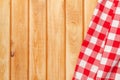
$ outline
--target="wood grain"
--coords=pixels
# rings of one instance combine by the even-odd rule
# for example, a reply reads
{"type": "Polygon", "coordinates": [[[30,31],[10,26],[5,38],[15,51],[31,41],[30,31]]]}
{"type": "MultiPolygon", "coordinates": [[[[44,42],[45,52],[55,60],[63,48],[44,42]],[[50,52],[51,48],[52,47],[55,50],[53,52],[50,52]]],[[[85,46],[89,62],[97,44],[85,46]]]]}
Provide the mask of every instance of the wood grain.
{"type": "Polygon", "coordinates": [[[66,0],[66,80],[70,80],[72,79],[75,68],[75,64],[76,66],[78,56],[80,49],[81,45],[80,47],[83,37],[83,27],[84,29],[83,22],[83,6],[82,8],[83,4],[82,5],[83,1],[84,0],[74,0],[76,1],[70,0],[66,0]]]}
{"type": "Polygon", "coordinates": [[[92,19],[93,12],[97,4],[97,1],[99,0],[94,0],[90,1],[88,0],[84,0],[84,38],[87,32],[88,28],[88,27],[90,23],[91,17],[92,19]]]}
{"type": "Polygon", "coordinates": [[[92,17],[94,9],[95,9],[97,2],[97,0],[90,0],[92,1],[84,0],[0,0],[0,80],[71,80],[73,76],[78,57],[80,51],[81,45],[82,42],[85,36],[88,29],[88,26],[92,17]]]}
{"type": "Polygon", "coordinates": [[[9,67],[10,63],[10,56],[9,58],[10,54],[9,56],[10,50],[10,33],[9,35],[10,31],[10,4],[9,6],[10,0],[0,0],[0,80],[9,80],[9,76],[10,78],[9,74],[10,68],[9,70],[10,65],[9,67]]]}
{"type": "Polygon", "coordinates": [[[47,26],[48,24],[47,29],[47,44],[48,42],[47,47],[47,80],[65,80],[65,13],[64,11],[65,7],[64,3],[65,4],[64,0],[48,0],[47,5],[47,26]]]}
{"type": "Polygon", "coordinates": [[[28,80],[28,47],[29,49],[28,44],[28,0],[12,0],[11,5],[11,25],[12,23],[11,28],[11,80],[28,80]]]}
{"type": "Polygon", "coordinates": [[[30,11],[29,9],[30,13],[30,51],[29,66],[30,64],[29,73],[30,73],[29,78],[31,80],[46,80],[46,0],[30,0],[30,11]]]}

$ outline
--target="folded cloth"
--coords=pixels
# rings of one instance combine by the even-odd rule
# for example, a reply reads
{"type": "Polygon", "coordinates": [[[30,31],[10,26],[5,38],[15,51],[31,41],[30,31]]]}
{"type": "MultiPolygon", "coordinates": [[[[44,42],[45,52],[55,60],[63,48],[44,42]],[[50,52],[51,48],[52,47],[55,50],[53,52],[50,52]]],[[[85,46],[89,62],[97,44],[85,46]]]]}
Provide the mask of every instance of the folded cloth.
{"type": "Polygon", "coordinates": [[[95,8],[92,16],[91,19],[87,32],[86,36],[85,36],[81,45],[80,51],[75,69],[74,76],[73,74],[72,80],[120,80],[120,0],[98,0],[98,2],[95,8]]]}

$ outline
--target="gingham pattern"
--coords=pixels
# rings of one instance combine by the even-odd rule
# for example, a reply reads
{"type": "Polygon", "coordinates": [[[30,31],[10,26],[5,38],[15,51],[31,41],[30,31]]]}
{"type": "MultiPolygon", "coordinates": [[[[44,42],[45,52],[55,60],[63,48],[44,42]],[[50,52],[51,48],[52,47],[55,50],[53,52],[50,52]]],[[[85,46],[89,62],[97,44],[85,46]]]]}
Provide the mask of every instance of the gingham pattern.
{"type": "Polygon", "coordinates": [[[72,80],[120,80],[120,0],[98,0],[98,2],[93,15],[90,22],[87,33],[82,43],[82,44],[78,58],[78,60],[77,64],[75,68],[74,76],[73,76],[72,80]]]}

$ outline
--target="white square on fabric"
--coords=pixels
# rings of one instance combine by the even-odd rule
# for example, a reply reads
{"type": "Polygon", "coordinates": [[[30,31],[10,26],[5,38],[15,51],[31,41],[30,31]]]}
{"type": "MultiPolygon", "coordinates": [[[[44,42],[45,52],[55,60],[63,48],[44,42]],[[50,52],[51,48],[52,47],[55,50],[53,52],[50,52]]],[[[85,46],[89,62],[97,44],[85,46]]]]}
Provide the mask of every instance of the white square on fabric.
{"type": "Polygon", "coordinates": [[[111,8],[113,3],[108,0],[107,1],[105,5],[105,7],[110,9],[111,8]]]}
{"type": "Polygon", "coordinates": [[[86,61],[82,60],[81,60],[79,64],[79,66],[83,67],[84,69],[86,65],[86,61]]]}
{"type": "Polygon", "coordinates": [[[92,78],[88,77],[87,80],[94,80],[92,78]]]}
{"type": "Polygon", "coordinates": [[[97,60],[100,60],[102,55],[101,53],[98,53],[96,57],[97,60]]]}
{"type": "Polygon", "coordinates": [[[82,74],[78,72],[75,73],[75,78],[80,80],[82,78],[82,74]]]}
{"type": "Polygon", "coordinates": [[[99,70],[98,69],[97,77],[101,78],[103,73],[103,71],[99,70]]]}
{"type": "Polygon", "coordinates": [[[97,24],[96,31],[101,32],[102,26],[98,25],[97,24]]]}
{"type": "Polygon", "coordinates": [[[111,67],[115,66],[116,65],[118,61],[114,60],[112,63],[111,67]]]}
{"type": "Polygon", "coordinates": [[[93,22],[92,19],[89,24],[88,28],[91,27],[91,26],[93,22]]]}
{"type": "Polygon", "coordinates": [[[91,67],[91,71],[95,73],[97,72],[98,68],[98,67],[94,65],[91,67]]]}
{"type": "Polygon", "coordinates": [[[107,72],[106,78],[110,78],[110,76],[111,72],[107,72]]]}
{"type": "Polygon", "coordinates": [[[103,41],[101,47],[104,47],[105,41],[103,41]]]}
{"type": "Polygon", "coordinates": [[[104,0],[98,0],[99,4],[100,3],[104,0]]]}
{"type": "Polygon", "coordinates": [[[98,11],[98,9],[96,7],[93,13],[95,15],[97,15],[98,11]]]}
{"type": "Polygon", "coordinates": [[[118,47],[117,52],[116,54],[120,55],[120,47],[119,49],[118,47]]]}
{"type": "Polygon", "coordinates": [[[85,53],[86,55],[90,56],[92,52],[92,50],[88,48],[86,48],[85,53]]]}
{"type": "Polygon", "coordinates": [[[104,51],[109,52],[111,52],[112,48],[111,46],[106,45],[104,51]]]}
{"type": "Polygon", "coordinates": [[[100,63],[106,65],[107,61],[107,58],[102,58],[100,63]]]}
{"type": "Polygon", "coordinates": [[[119,21],[115,20],[113,20],[112,23],[112,27],[118,27],[119,23],[119,21]]]}
{"type": "Polygon", "coordinates": [[[120,80],[120,74],[116,73],[115,78],[115,80],[120,80]]]}
{"type": "Polygon", "coordinates": [[[115,36],[117,36],[113,33],[109,33],[108,35],[108,39],[113,40],[115,40],[115,36]]]}
{"type": "Polygon", "coordinates": [[[117,7],[116,10],[115,14],[116,12],[116,14],[120,14],[120,7],[117,7]]]}
{"type": "Polygon", "coordinates": [[[118,67],[120,67],[120,62],[119,60],[118,67]]]}
{"type": "Polygon", "coordinates": [[[96,44],[97,40],[97,38],[96,37],[92,37],[90,41],[91,43],[96,44]]]}
{"type": "Polygon", "coordinates": [[[103,13],[102,12],[101,19],[105,21],[107,17],[107,14],[103,13]]]}

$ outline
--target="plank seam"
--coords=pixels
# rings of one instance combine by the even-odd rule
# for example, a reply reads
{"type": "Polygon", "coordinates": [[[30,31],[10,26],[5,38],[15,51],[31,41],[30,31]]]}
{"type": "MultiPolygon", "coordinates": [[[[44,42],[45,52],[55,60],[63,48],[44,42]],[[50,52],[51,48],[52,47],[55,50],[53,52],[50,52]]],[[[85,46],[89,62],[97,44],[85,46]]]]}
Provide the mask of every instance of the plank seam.
{"type": "Polygon", "coordinates": [[[48,80],[47,74],[48,72],[47,65],[48,67],[48,13],[47,15],[48,11],[48,8],[47,10],[48,6],[48,0],[46,0],[46,80],[48,80]]]}
{"type": "Polygon", "coordinates": [[[10,57],[9,55],[10,59],[10,68],[9,66],[10,70],[9,69],[10,72],[9,73],[10,77],[9,75],[9,80],[11,80],[11,48],[12,44],[11,46],[11,40],[12,40],[11,36],[12,32],[11,34],[12,30],[11,27],[12,29],[12,0],[10,0],[10,57]]]}
{"type": "Polygon", "coordinates": [[[66,26],[66,0],[64,0],[64,18],[65,18],[64,22],[65,32],[64,31],[65,34],[65,38],[64,36],[65,40],[64,39],[65,43],[64,41],[65,47],[65,53],[64,51],[65,55],[64,54],[65,58],[64,56],[65,60],[65,80],[66,80],[66,52],[67,54],[66,49],[66,33],[67,35],[66,31],[67,33],[66,29],[67,31],[66,26]]]}
{"type": "Polygon", "coordinates": [[[28,80],[29,80],[29,69],[30,71],[29,67],[30,69],[29,65],[30,55],[29,56],[30,52],[30,44],[29,46],[30,42],[30,31],[29,33],[30,29],[30,1],[28,0],[28,73],[27,77],[28,75],[28,80]]]}
{"type": "Polygon", "coordinates": [[[85,14],[84,16],[85,11],[84,10],[85,6],[85,2],[83,0],[82,3],[83,4],[82,7],[83,5],[82,12],[82,16],[83,14],[82,21],[83,19],[82,26],[83,24],[83,28],[82,32],[83,30],[82,34],[83,32],[82,39],[83,40],[85,36],[84,37],[85,33],[84,32],[85,28],[84,30],[85,26],[84,24],[85,22],[85,14]]]}

